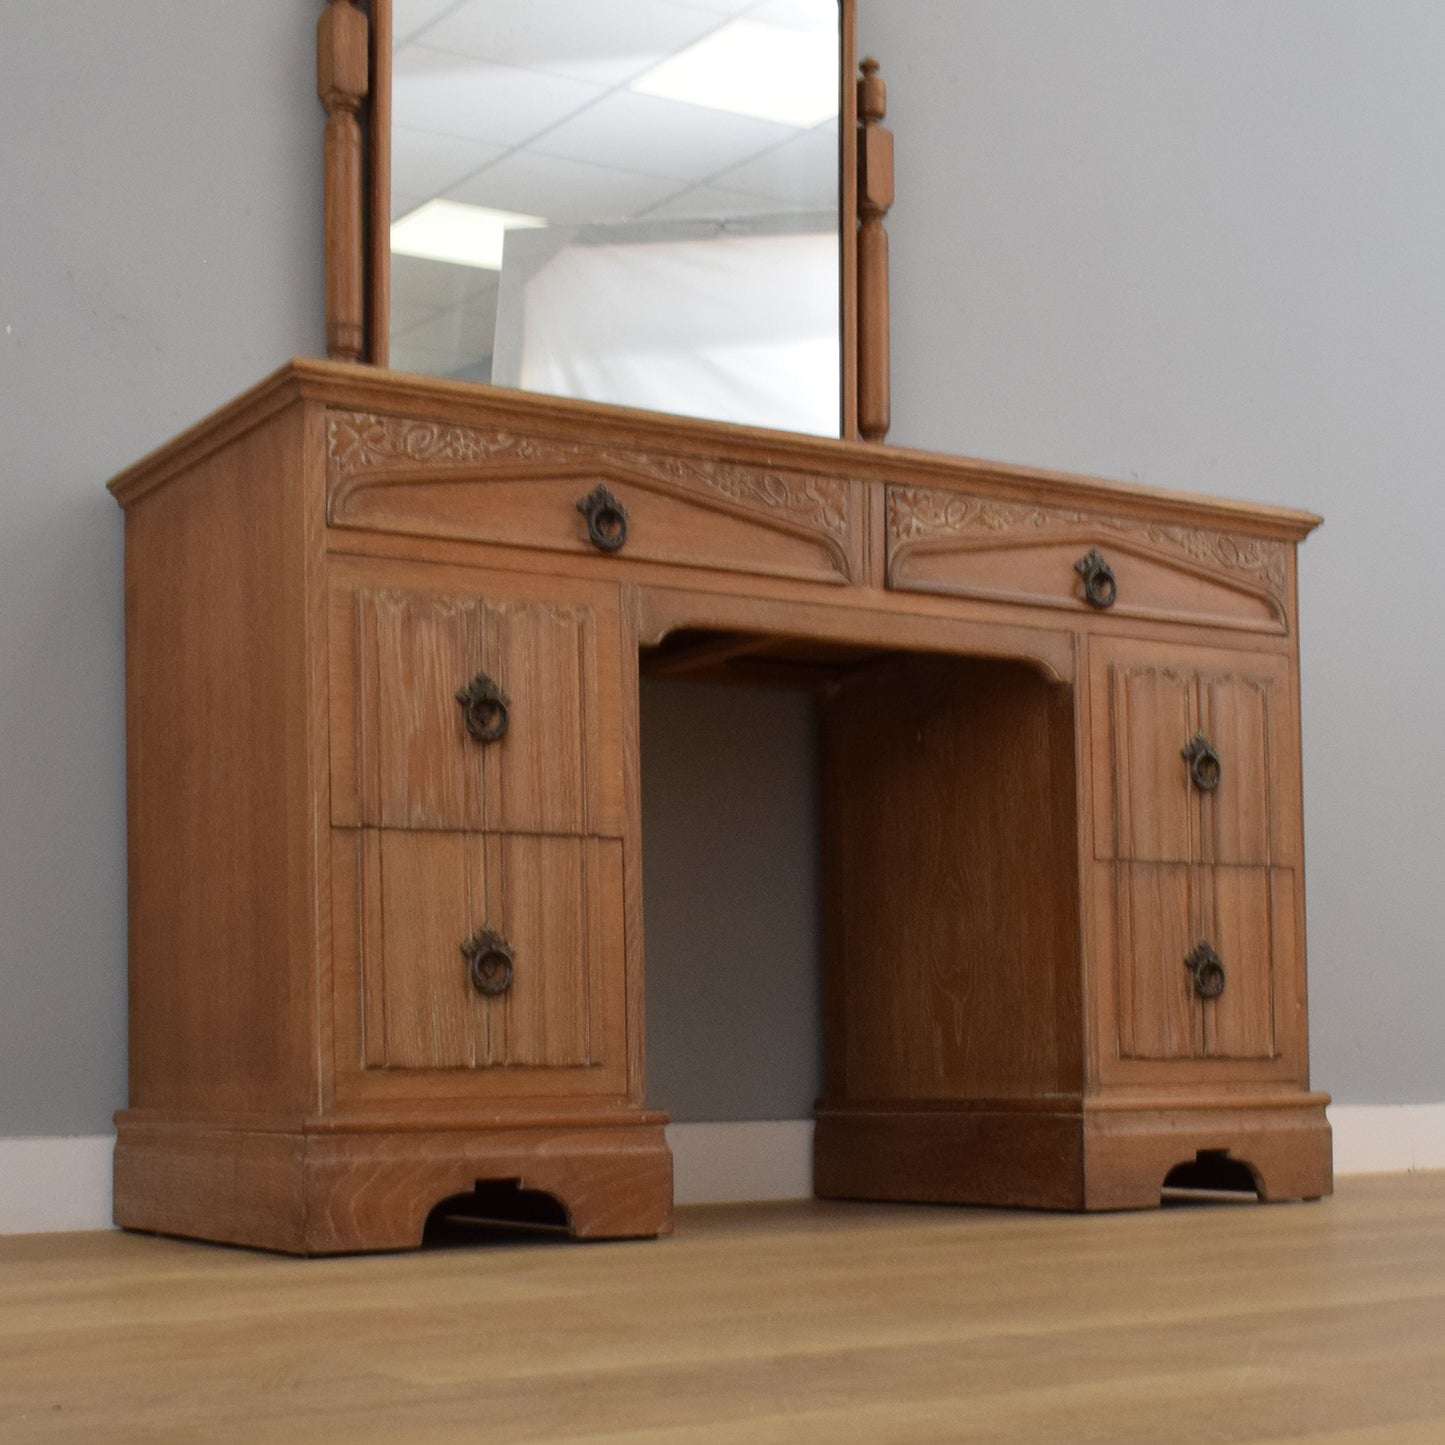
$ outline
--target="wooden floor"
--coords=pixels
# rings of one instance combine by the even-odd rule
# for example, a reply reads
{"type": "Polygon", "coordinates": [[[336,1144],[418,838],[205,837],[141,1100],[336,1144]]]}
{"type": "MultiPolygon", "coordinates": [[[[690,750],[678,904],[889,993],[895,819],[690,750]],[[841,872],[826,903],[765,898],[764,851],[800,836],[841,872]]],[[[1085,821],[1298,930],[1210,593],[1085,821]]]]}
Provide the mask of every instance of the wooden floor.
{"type": "Polygon", "coordinates": [[[1334,1199],[1311,1205],[1192,1205],[1143,1214],[1083,1217],[891,1206],[802,1204],[684,1210],[673,1239],[641,1244],[503,1243],[446,1246],[408,1255],[306,1261],[117,1233],[0,1239],[0,1441],[289,1442],[771,1442],[1020,1441],[1035,1445],[1278,1441],[1445,1442],[1445,1173],[1343,1180],[1334,1199]]]}

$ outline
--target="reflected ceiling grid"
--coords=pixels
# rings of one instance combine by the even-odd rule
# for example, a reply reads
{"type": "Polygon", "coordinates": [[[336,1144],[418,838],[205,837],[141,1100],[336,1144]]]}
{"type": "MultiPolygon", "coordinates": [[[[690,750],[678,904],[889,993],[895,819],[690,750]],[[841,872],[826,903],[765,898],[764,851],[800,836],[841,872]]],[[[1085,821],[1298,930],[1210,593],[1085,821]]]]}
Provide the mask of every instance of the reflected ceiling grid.
{"type": "MultiPolygon", "coordinates": [[[[631,92],[629,82],[737,18],[797,24],[797,0],[630,0],[624,9],[606,15],[596,0],[548,0],[546,11],[530,0],[394,0],[397,125],[393,133],[393,219],[437,197],[546,217],[555,223],[708,216],[825,209],[835,205],[836,126],[831,120],[811,129],[730,114],[631,92]],[[475,85],[461,80],[455,61],[488,69],[483,120],[477,122],[475,85]],[[580,54],[581,46],[601,40],[601,54],[580,54]],[[408,74],[428,81],[407,89],[408,74]],[[577,48],[558,58],[559,43],[577,48]]],[[[396,307],[392,329],[397,365],[447,370],[484,361],[463,341],[495,306],[496,276],[449,277],[452,266],[397,256],[393,258],[396,307]]]]}

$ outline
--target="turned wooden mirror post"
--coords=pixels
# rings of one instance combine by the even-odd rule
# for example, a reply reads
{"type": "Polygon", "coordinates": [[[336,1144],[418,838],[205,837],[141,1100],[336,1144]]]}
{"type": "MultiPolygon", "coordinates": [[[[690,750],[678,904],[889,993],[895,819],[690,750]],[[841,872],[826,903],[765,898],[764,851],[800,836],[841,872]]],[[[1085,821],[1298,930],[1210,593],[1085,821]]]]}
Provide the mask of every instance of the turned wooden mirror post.
{"type": "MultiPolygon", "coordinates": [[[[329,116],[326,138],[327,351],[334,360],[365,360],[382,367],[390,363],[391,259],[390,236],[393,15],[391,0],[370,0],[369,19],[352,0],[329,0],[318,27],[318,89],[329,116]]],[[[840,434],[846,438],[884,439],[889,420],[887,242],[882,223],[892,199],[892,138],[882,126],[885,93],[876,62],[867,62],[857,82],[856,0],[839,0],[839,276],[840,434]]]]}
{"type": "Polygon", "coordinates": [[[369,61],[367,20],[350,0],[330,0],[318,24],[318,93],[328,113],[325,140],[325,216],[327,348],[332,360],[360,361],[365,352],[364,155],[361,111],[367,97],[369,61]]]}

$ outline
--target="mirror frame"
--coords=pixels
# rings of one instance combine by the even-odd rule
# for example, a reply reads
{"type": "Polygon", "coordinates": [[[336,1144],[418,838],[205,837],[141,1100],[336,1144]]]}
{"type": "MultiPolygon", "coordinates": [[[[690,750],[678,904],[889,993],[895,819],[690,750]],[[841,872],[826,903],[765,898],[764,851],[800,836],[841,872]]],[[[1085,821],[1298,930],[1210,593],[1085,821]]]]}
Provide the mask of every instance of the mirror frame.
{"type": "MultiPolygon", "coordinates": [[[[385,367],[389,361],[392,56],[392,0],[369,0],[369,19],[352,0],[329,0],[318,25],[318,92],[328,112],[325,148],[327,343],[330,357],[385,367]]],[[[887,236],[882,227],[893,193],[891,134],[882,126],[887,94],[874,61],[864,62],[862,79],[857,79],[856,0],[838,0],[840,29],[839,130],[840,421],[842,438],[882,441],[889,424],[887,236]]]]}

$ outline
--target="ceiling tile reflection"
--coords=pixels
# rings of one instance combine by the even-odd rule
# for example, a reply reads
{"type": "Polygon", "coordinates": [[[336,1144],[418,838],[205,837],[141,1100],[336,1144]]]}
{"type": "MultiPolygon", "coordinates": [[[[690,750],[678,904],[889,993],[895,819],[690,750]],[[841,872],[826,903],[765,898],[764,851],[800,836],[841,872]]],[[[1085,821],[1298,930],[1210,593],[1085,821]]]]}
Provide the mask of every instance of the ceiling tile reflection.
{"type": "Polygon", "coordinates": [[[631,0],[623,7],[599,5],[597,0],[547,0],[546,4],[520,3],[516,0],[468,0],[426,31],[423,40],[427,47],[555,75],[611,86],[625,83],[714,28],[724,19],[714,12],[684,8],[659,0],[631,0]]]}
{"type": "Polygon", "coordinates": [[[790,208],[825,209],[837,206],[838,143],[835,125],[804,133],[776,148],[717,175],[716,182],[720,187],[758,193],[789,203],[790,208]]]}
{"type": "Polygon", "coordinates": [[[500,209],[542,216],[556,224],[629,219],[675,195],[680,185],[674,180],[528,151],[518,151],[448,192],[448,198],[500,209]]]}
{"type": "Polygon", "coordinates": [[[396,126],[507,146],[522,144],[605,93],[599,86],[412,46],[395,55],[393,79],[393,121],[396,126]]]}
{"type": "Polygon", "coordinates": [[[696,183],[795,136],[797,131],[789,126],[630,92],[613,92],[578,116],[556,127],[539,140],[534,148],[548,154],[696,183]]]}
{"type": "Polygon", "coordinates": [[[508,153],[505,147],[443,134],[394,126],[392,133],[392,182],[394,191],[427,198],[442,194],[480,169],[508,153]]]}

